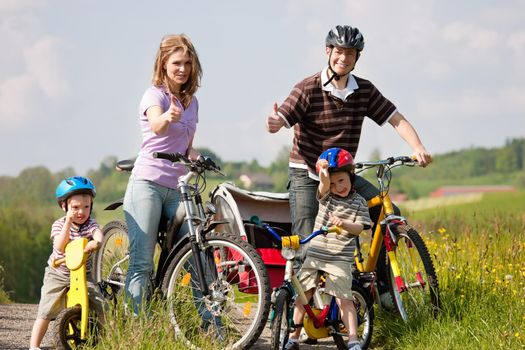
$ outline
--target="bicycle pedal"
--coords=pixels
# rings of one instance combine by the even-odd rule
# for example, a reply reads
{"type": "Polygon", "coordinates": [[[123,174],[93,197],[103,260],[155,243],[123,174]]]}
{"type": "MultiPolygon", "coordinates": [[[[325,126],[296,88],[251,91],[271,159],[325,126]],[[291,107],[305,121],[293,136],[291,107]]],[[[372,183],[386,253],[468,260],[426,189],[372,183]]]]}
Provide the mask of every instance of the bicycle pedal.
{"type": "Polygon", "coordinates": [[[363,283],[370,282],[374,282],[376,279],[376,274],[373,272],[360,272],[356,275],[356,279],[357,279],[363,283]]]}

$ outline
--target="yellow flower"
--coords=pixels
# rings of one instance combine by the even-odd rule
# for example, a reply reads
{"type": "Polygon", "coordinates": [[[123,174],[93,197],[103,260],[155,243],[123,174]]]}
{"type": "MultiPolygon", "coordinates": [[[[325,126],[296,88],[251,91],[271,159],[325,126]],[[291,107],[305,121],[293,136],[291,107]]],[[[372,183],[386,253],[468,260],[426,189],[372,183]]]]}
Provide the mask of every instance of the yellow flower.
{"type": "Polygon", "coordinates": [[[438,229],[438,231],[442,236],[445,232],[446,234],[446,229],[442,227],[438,229]]]}

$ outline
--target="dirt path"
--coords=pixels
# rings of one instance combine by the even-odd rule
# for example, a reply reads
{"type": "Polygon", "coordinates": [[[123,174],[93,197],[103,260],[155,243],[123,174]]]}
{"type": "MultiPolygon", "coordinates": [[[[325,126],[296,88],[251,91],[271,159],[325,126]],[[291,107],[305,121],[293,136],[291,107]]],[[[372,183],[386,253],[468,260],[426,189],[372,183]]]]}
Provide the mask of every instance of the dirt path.
{"type": "MultiPolygon", "coordinates": [[[[0,349],[28,349],[29,345],[31,330],[37,310],[37,304],[11,304],[7,305],[0,305],[0,349]]],[[[255,345],[250,349],[255,350],[267,350],[269,347],[269,329],[266,327],[262,335],[255,345]]],[[[301,345],[301,350],[307,350],[334,349],[336,348],[329,338],[316,345],[301,345]]],[[[54,349],[49,331],[46,335],[42,344],[42,349],[54,349]]]]}

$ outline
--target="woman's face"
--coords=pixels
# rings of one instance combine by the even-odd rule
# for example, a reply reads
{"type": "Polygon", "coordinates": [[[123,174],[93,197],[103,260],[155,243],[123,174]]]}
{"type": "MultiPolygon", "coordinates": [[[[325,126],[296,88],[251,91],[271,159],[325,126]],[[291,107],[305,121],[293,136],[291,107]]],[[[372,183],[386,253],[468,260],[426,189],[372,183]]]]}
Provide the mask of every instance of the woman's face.
{"type": "Polygon", "coordinates": [[[352,71],[355,65],[357,58],[357,50],[353,48],[349,48],[335,47],[331,49],[327,46],[326,51],[327,55],[330,61],[330,65],[335,72],[339,75],[342,76],[346,75],[352,71]],[[332,52],[330,56],[330,51],[332,52]]]}
{"type": "Polygon", "coordinates": [[[167,60],[164,67],[168,78],[174,85],[174,87],[180,87],[187,82],[191,74],[192,68],[192,64],[190,55],[186,52],[185,54],[181,48],[170,55],[167,60]]]}

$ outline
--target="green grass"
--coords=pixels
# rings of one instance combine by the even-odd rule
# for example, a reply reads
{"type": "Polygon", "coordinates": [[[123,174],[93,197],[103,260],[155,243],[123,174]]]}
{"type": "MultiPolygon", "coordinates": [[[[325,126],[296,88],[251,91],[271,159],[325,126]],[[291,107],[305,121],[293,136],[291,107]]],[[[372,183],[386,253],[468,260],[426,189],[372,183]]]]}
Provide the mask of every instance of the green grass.
{"type": "Polygon", "coordinates": [[[501,348],[516,349],[525,347],[525,241],[525,193],[485,195],[477,202],[447,206],[413,212],[408,215],[425,239],[433,257],[440,285],[443,310],[437,319],[431,319],[415,324],[403,324],[385,314],[380,314],[375,325],[374,344],[377,348],[386,349],[404,348],[409,349],[480,349],[501,348]]]}
{"type": "MultiPolygon", "coordinates": [[[[426,318],[416,322],[404,323],[394,314],[377,309],[371,349],[520,349],[525,347],[525,192],[485,195],[479,201],[435,207],[431,209],[405,212],[426,242],[433,258],[439,280],[443,309],[437,318],[426,318]]],[[[124,349],[186,349],[183,344],[175,342],[165,307],[161,304],[154,305],[150,317],[129,318],[119,311],[109,319],[106,335],[102,340],[99,348],[124,349]]]]}

